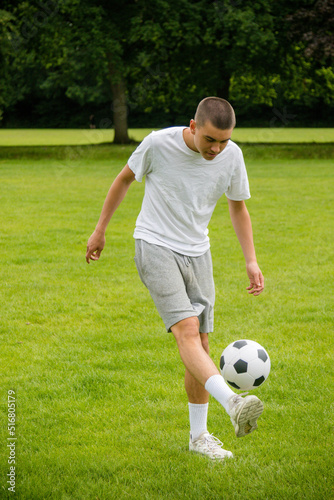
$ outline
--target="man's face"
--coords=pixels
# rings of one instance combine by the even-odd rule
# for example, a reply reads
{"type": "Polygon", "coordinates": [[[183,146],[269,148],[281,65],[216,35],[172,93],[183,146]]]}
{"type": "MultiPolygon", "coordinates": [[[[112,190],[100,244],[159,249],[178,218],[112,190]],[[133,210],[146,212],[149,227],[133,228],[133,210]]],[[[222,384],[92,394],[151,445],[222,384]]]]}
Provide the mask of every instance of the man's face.
{"type": "Polygon", "coordinates": [[[210,121],[206,121],[202,127],[199,127],[194,120],[190,120],[190,130],[193,135],[194,143],[196,150],[201,154],[203,158],[207,160],[211,160],[215,158],[218,154],[222,152],[227,145],[230,138],[232,134],[233,128],[224,130],[214,127],[210,121]]]}

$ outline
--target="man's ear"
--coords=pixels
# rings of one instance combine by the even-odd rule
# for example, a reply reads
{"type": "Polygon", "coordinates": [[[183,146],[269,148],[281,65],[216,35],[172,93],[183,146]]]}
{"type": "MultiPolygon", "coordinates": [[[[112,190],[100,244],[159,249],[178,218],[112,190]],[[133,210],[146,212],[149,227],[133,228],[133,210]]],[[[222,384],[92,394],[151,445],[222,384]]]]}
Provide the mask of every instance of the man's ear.
{"type": "Polygon", "coordinates": [[[195,135],[196,127],[196,122],[192,119],[191,118],[189,127],[192,134],[195,135]]]}

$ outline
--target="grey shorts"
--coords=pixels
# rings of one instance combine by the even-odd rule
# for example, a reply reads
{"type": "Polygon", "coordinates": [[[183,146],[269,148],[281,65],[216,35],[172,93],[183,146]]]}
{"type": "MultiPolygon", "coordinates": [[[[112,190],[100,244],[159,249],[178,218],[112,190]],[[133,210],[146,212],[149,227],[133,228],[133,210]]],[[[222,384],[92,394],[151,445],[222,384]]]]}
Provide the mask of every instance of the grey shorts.
{"type": "Polygon", "coordinates": [[[210,250],[198,257],[190,257],[179,254],[165,247],[154,245],[141,240],[136,240],[136,248],[135,261],[140,278],[149,291],[167,330],[170,331],[171,327],[178,322],[189,317],[197,316],[199,320],[201,333],[213,332],[215,291],[213,275],[211,254],[210,250]]]}

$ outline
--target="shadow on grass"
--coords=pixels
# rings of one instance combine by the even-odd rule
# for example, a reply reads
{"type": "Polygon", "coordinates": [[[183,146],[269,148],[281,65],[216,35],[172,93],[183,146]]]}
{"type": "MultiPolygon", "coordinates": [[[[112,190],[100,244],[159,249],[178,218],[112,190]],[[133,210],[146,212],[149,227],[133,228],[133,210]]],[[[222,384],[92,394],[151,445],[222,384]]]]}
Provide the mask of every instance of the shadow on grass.
{"type": "MultiPolygon", "coordinates": [[[[117,157],[124,158],[124,155],[130,155],[139,144],[135,142],[130,145],[117,145],[109,144],[74,146],[35,146],[13,147],[0,147],[0,159],[16,159],[20,158],[35,159],[57,159],[76,160],[82,158],[96,160],[108,159],[117,157]]],[[[291,159],[329,159],[334,158],[334,143],[320,144],[260,144],[238,143],[242,150],[245,158],[274,159],[286,158],[291,159]]]]}

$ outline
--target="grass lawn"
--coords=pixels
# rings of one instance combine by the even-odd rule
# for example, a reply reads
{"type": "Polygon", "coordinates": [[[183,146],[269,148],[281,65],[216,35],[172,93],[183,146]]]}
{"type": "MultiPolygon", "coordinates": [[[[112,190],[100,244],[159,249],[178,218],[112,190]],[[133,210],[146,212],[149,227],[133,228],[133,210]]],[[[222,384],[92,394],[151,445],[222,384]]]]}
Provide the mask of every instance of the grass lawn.
{"type": "MultiPolygon", "coordinates": [[[[87,129],[44,129],[40,130],[32,129],[19,130],[13,129],[0,129],[0,146],[32,146],[47,145],[51,146],[66,145],[84,145],[91,144],[112,143],[114,136],[114,129],[97,129],[93,130],[87,129]]],[[[277,143],[281,144],[294,143],[334,143],[334,128],[239,128],[237,127],[233,133],[233,140],[244,143],[277,143]]],[[[136,141],[141,141],[152,129],[129,129],[129,136],[136,141]]]]}
{"type": "Polygon", "coordinates": [[[0,150],[1,205],[2,209],[0,242],[2,246],[0,348],[1,356],[0,497],[33,500],[188,499],[223,500],[327,499],[333,496],[333,317],[334,303],[332,290],[334,206],[333,161],[307,150],[306,158],[298,158],[298,150],[245,148],[252,197],[247,204],[252,217],[258,258],[266,280],[266,291],[257,299],[246,294],[247,281],[241,251],[228,219],[226,199],[218,204],[210,226],[216,290],[215,332],[211,337],[211,354],[217,365],[223,349],[235,339],[250,338],[263,344],[271,358],[272,370],[266,383],[255,392],[264,402],[266,408],[259,422],[259,430],[246,438],[236,439],[228,416],[216,401],[210,400],[209,428],[236,457],[225,463],[215,463],[188,452],[188,407],[183,385],[183,367],[171,334],[167,334],[135,269],[133,231],[143,194],[144,184],[135,183],[108,228],[107,245],[99,262],[87,265],[84,258],[87,239],[94,228],[111,181],[126,162],[134,146],[89,146],[76,148],[53,148],[0,150]],[[9,457],[7,419],[8,391],[14,391],[16,400],[15,458],[16,494],[8,492],[9,457]]]}

